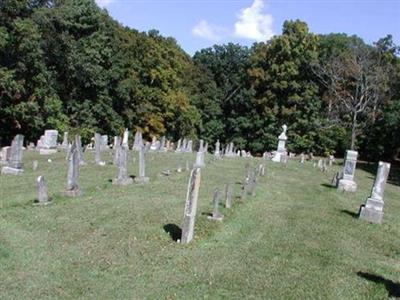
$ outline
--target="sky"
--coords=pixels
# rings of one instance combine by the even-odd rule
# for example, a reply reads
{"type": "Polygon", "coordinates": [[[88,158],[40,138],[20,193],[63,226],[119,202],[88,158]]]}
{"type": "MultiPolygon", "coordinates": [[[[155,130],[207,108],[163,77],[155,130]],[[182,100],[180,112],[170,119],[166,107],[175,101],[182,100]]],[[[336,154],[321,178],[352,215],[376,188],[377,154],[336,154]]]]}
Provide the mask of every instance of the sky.
{"type": "Polygon", "coordinates": [[[164,36],[174,37],[182,48],[191,55],[203,48],[230,42],[251,46],[255,42],[266,41],[272,37],[281,33],[283,21],[299,19],[307,23],[311,32],[316,33],[345,33],[351,35],[355,34],[364,39],[367,43],[371,43],[389,34],[393,35],[394,42],[400,46],[400,0],[96,0],[97,4],[108,11],[111,16],[123,25],[142,31],[156,29],[164,36]]]}

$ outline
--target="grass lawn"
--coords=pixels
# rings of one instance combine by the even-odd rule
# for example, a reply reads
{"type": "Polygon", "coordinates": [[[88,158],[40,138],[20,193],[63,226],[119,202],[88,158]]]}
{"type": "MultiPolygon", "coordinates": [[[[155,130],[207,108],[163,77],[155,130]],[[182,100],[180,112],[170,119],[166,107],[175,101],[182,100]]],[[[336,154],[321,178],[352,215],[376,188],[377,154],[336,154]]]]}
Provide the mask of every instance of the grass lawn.
{"type": "MultiPolygon", "coordinates": [[[[52,163],[35,151],[24,151],[25,174],[21,176],[0,175],[0,299],[244,299],[385,299],[390,296],[400,296],[400,185],[388,184],[385,192],[384,223],[379,226],[359,220],[354,216],[369,194],[375,174],[357,168],[356,175],[359,190],[353,194],[344,194],[328,186],[337,166],[324,174],[313,168],[311,162],[303,166],[293,160],[286,166],[266,161],[266,177],[259,177],[255,195],[241,202],[235,199],[231,211],[221,206],[221,211],[225,216],[223,222],[207,221],[207,214],[211,212],[213,191],[218,187],[222,190],[225,183],[235,183],[234,196],[239,196],[246,162],[257,166],[263,159],[226,159],[211,163],[207,157],[207,167],[203,169],[194,241],[186,246],[173,241],[166,229],[181,225],[189,173],[173,173],[168,177],[159,174],[166,169],[175,170],[180,160],[184,169],[186,159],[194,161],[194,155],[174,154],[147,154],[146,159],[147,175],[151,178],[148,185],[113,186],[110,181],[116,174],[116,167],[109,164],[105,167],[92,165],[93,153],[85,154],[88,165],[81,168],[80,181],[84,196],[72,199],[61,196],[66,183],[66,161],[63,152],[52,156],[52,163]],[[45,176],[53,203],[45,207],[32,206],[36,191],[36,179],[40,174],[45,176]],[[31,171],[34,158],[40,161],[37,171],[31,171]]],[[[130,164],[130,173],[134,175],[138,173],[137,161],[130,164]]],[[[111,161],[111,156],[104,152],[103,159],[111,161]]]]}

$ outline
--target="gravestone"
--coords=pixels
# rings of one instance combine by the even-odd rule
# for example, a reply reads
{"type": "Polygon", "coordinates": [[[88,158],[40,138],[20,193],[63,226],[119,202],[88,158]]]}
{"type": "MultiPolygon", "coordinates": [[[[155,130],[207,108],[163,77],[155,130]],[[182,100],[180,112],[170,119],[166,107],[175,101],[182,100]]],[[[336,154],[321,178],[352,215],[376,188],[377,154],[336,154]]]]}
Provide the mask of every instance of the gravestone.
{"type": "Polygon", "coordinates": [[[187,142],[187,146],[185,152],[188,153],[192,153],[193,151],[193,142],[194,141],[190,140],[187,142]]]}
{"type": "Polygon", "coordinates": [[[300,163],[303,164],[305,163],[305,157],[304,153],[301,153],[300,156],[300,163]]]}
{"type": "Polygon", "coordinates": [[[36,160],[35,159],[32,163],[32,170],[35,171],[37,170],[38,166],[38,161],[36,160]]]}
{"type": "Polygon", "coordinates": [[[125,129],[124,134],[123,132],[122,146],[123,146],[128,149],[129,149],[129,133],[128,129],[125,129]]]}
{"type": "Polygon", "coordinates": [[[149,178],[145,176],[145,151],[144,146],[141,146],[139,152],[139,176],[137,177],[135,177],[135,182],[141,183],[145,183],[149,182],[149,178]]]}
{"type": "Polygon", "coordinates": [[[222,221],[224,216],[219,212],[220,193],[219,189],[215,189],[213,197],[213,210],[212,215],[207,217],[209,219],[215,221],[222,221]]]}
{"type": "Polygon", "coordinates": [[[214,156],[214,157],[219,158],[220,158],[221,154],[220,149],[220,143],[218,139],[215,145],[214,156]]]}
{"type": "Polygon", "coordinates": [[[62,149],[66,149],[68,146],[68,132],[64,132],[63,139],[63,143],[62,141],[61,147],[62,149]]]}
{"type": "Polygon", "coordinates": [[[226,184],[225,185],[225,207],[229,209],[231,208],[232,204],[232,185],[228,183],[226,184]]]}
{"type": "Polygon", "coordinates": [[[80,158],[79,151],[77,143],[77,138],[73,143],[69,152],[68,162],[67,185],[66,189],[64,193],[66,196],[73,197],[77,197],[81,195],[82,195],[82,191],[81,191],[78,183],[79,173],[80,158]]]}
{"type": "Polygon", "coordinates": [[[286,133],[287,131],[287,126],[285,125],[282,126],[283,132],[279,135],[278,140],[278,145],[277,150],[273,158],[272,157],[272,161],[277,162],[282,162],[281,156],[287,156],[287,152],[285,147],[287,139],[286,133]]]}
{"type": "Polygon", "coordinates": [[[109,149],[108,142],[108,135],[102,135],[100,138],[100,151],[105,151],[109,149]]]}
{"type": "Polygon", "coordinates": [[[101,155],[102,139],[101,135],[97,133],[96,132],[94,137],[95,159],[95,164],[101,166],[105,166],[105,162],[103,161],[101,161],[101,155]]]}
{"type": "Polygon", "coordinates": [[[193,238],[194,234],[195,219],[197,211],[197,206],[199,189],[201,180],[201,168],[194,168],[191,172],[188,185],[185,205],[184,212],[184,218],[182,228],[182,232],[181,243],[186,244],[190,242],[193,238]]]}
{"type": "Polygon", "coordinates": [[[22,161],[23,147],[24,136],[20,134],[19,134],[14,137],[14,138],[11,145],[10,151],[9,158],[7,162],[7,166],[3,167],[1,171],[1,174],[19,175],[23,173],[23,165],[22,161]]]}
{"type": "Polygon", "coordinates": [[[128,148],[123,145],[117,148],[117,150],[118,154],[115,156],[117,156],[117,164],[118,170],[117,177],[113,180],[113,184],[116,185],[128,185],[133,183],[133,179],[132,178],[128,176],[128,148]]]}
{"type": "Polygon", "coordinates": [[[114,138],[114,142],[113,153],[114,151],[113,164],[116,165],[117,165],[119,160],[118,155],[120,154],[119,149],[121,146],[122,141],[121,137],[117,136],[115,136],[114,138]]]}
{"type": "Polygon", "coordinates": [[[82,165],[86,165],[86,161],[85,163],[84,158],[82,144],[80,135],[76,135],[75,138],[76,148],[78,153],[79,165],[84,166],[82,165]]]}
{"type": "Polygon", "coordinates": [[[142,133],[140,130],[137,130],[135,136],[133,148],[133,150],[138,151],[141,149],[139,148],[143,146],[143,142],[142,133]]]}
{"type": "Polygon", "coordinates": [[[378,168],[373,187],[370,196],[367,200],[365,204],[360,207],[360,211],[359,218],[373,223],[382,223],[383,215],[384,215],[383,211],[384,203],[383,198],[385,186],[389,175],[390,169],[390,163],[383,162],[379,162],[378,168]]]}
{"type": "Polygon", "coordinates": [[[205,167],[204,156],[204,152],[202,151],[198,151],[196,155],[196,158],[195,167],[201,168],[205,167]]]}
{"type": "Polygon", "coordinates": [[[33,203],[36,205],[47,205],[51,203],[49,200],[48,194],[48,190],[47,185],[45,181],[43,176],[39,176],[37,179],[37,198],[35,202],[33,203]]]}
{"type": "Polygon", "coordinates": [[[182,152],[182,148],[181,143],[182,145],[182,141],[183,140],[179,139],[177,144],[177,148],[176,148],[175,152],[178,153],[182,152]]]}
{"type": "Polygon", "coordinates": [[[260,164],[258,168],[258,176],[263,177],[265,176],[265,166],[264,164],[260,164]]]}
{"type": "Polygon", "coordinates": [[[5,146],[7,147],[3,147],[1,153],[1,159],[0,164],[4,165],[8,164],[9,158],[10,158],[11,148],[10,146],[5,146]]]}
{"type": "Polygon", "coordinates": [[[331,167],[335,161],[335,157],[333,155],[329,155],[329,166],[331,167]]]}
{"type": "Polygon", "coordinates": [[[358,152],[349,150],[346,151],[346,156],[344,165],[343,170],[343,177],[339,180],[338,185],[338,189],[344,191],[351,192],[355,192],[357,188],[357,184],[353,180],[354,178],[357,160],[358,152]]]}
{"type": "Polygon", "coordinates": [[[47,155],[56,153],[58,151],[57,150],[58,130],[45,130],[44,137],[41,141],[41,147],[39,150],[39,154],[43,155],[47,155]]]}

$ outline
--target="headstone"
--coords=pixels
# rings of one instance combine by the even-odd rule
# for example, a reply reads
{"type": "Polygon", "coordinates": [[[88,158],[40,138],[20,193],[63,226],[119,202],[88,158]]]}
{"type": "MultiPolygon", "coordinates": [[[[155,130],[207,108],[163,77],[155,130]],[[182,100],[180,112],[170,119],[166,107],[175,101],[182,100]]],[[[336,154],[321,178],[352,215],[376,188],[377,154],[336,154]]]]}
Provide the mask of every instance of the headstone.
{"type": "Polygon", "coordinates": [[[97,133],[96,132],[94,137],[95,149],[95,163],[96,165],[105,166],[105,162],[103,161],[101,161],[101,150],[102,144],[101,139],[102,141],[101,135],[97,133]]]}
{"type": "Polygon", "coordinates": [[[79,165],[84,166],[82,165],[86,165],[86,161],[85,163],[84,158],[82,144],[80,135],[76,135],[75,138],[77,153],[78,153],[79,165]]]}
{"type": "Polygon", "coordinates": [[[37,179],[37,198],[35,202],[33,203],[36,205],[46,205],[50,203],[48,195],[48,190],[47,185],[45,181],[43,176],[39,176],[37,179]]]}
{"type": "Polygon", "coordinates": [[[258,176],[264,177],[265,175],[265,166],[264,164],[260,164],[258,170],[258,176]]]}
{"type": "Polygon", "coordinates": [[[127,149],[129,149],[129,133],[128,129],[125,129],[123,136],[122,142],[122,146],[123,146],[127,149]]]}
{"type": "Polygon", "coordinates": [[[182,148],[181,143],[182,145],[182,141],[183,140],[179,139],[177,144],[177,148],[176,148],[175,152],[179,153],[182,152],[182,148]]]}
{"type": "Polygon", "coordinates": [[[226,184],[225,185],[225,207],[229,209],[231,208],[232,204],[232,185],[228,183],[226,184]]]}
{"type": "Polygon", "coordinates": [[[137,130],[135,136],[133,148],[133,150],[138,151],[141,149],[139,148],[143,146],[143,142],[142,133],[140,130],[137,130]]]}
{"type": "Polygon", "coordinates": [[[301,153],[300,156],[300,163],[303,164],[305,163],[305,157],[304,153],[301,153]]]}
{"type": "Polygon", "coordinates": [[[220,143],[218,139],[215,145],[214,155],[216,158],[220,158],[221,155],[220,150],[220,143]]]}
{"type": "Polygon", "coordinates": [[[108,135],[102,135],[100,138],[100,151],[105,151],[109,149],[108,140],[108,135]]]}
{"type": "Polygon", "coordinates": [[[9,146],[5,146],[7,147],[3,147],[1,153],[1,159],[0,164],[4,165],[8,164],[8,162],[10,157],[11,151],[11,147],[9,146]]]}
{"type": "Polygon", "coordinates": [[[61,148],[66,149],[68,146],[68,132],[64,132],[63,139],[63,141],[61,145],[61,148]]]}
{"type": "Polygon", "coordinates": [[[322,159],[320,159],[319,158],[318,163],[317,165],[320,170],[321,171],[322,171],[323,165],[322,159]]]}
{"type": "Polygon", "coordinates": [[[186,151],[184,152],[191,153],[193,152],[193,141],[191,140],[190,139],[187,143],[186,151]]]}
{"type": "Polygon", "coordinates": [[[149,182],[149,178],[145,176],[145,151],[144,146],[141,146],[139,152],[139,176],[137,177],[135,177],[135,182],[141,183],[145,183],[149,182]]]}
{"type": "Polygon", "coordinates": [[[335,161],[335,157],[333,155],[329,155],[329,166],[331,167],[335,161]]]}
{"type": "Polygon", "coordinates": [[[38,161],[36,160],[35,159],[32,163],[32,170],[35,171],[37,170],[38,166],[38,161]]]}
{"type": "Polygon", "coordinates": [[[370,197],[367,200],[365,204],[360,207],[360,213],[359,218],[373,223],[378,223],[378,224],[382,223],[383,215],[384,215],[383,211],[384,203],[383,198],[385,186],[389,175],[390,169],[390,163],[383,162],[379,162],[378,169],[372,189],[370,197]]]}
{"type": "Polygon", "coordinates": [[[219,212],[220,193],[219,189],[215,189],[213,197],[213,210],[212,215],[207,217],[208,219],[216,221],[222,221],[224,216],[219,212]]]}
{"type": "Polygon", "coordinates": [[[198,151],[196,155],[196,159],[195,166],[196,167],[202,168],[205,167],[204,156],[205,155],[203,151],[198,151]]]}
{"type": "Polygon", "coordinates": [[[272,161],[277,162],[282,162],[281,160],[281,156],[283,155],[287,155],[287,152],[285,146],[287,139],[286,133],[287,131],[287,126],[285,125],[282,126],[283,131],[278,138],[278,145],[277,150],[274,157],[273,156],[272,161]]]}
{"type": "Polygon", "coordinates": [[[57,150],[58,130],[45,130],[44,137],[42,141],[41,149],[39,149],[39,154],[43,155],[47,155],[56,153],[58,151],[57,150]]]}
{"type": "Polygon", "coordinates": [[[5,174],[18,175],[23,173],[23,166],[22,162],[23,146],[24,136],[20,134],[16,135],[12,142],[10,150],[9,158],[7,164],[7,166],[3,167],[1,171],[1,174],[5,174]]]}
{"type": "Polygon", "coordinates": [[[166,140],[165,136],[162,136],[160,141],[158,145],[157,146],[157,151],[160,152],[164,152],[165,150],[165,146],[166,140]]]}
{"type": "Polygon", "coordinates": [[[80,157],[77,142],[80,139],[76,139],[73,143],[69,152],[68,163],[67,186],[65,193],[66,196],[72,197],[76,197],[82,195],[82,191],[80,190],[78,182],[79,174],[80,157]]]}
{"type": "Polygon", "coordinates": [[[349,150],[346,151],[346,156],[344,165],[343,170],[343,178],[340,179],[338,183],[338,189],[341,190],[349,192],[355,192],[357,188],[357,184],[353,180],[354,178],[357,160],[358,152],[349,150]]]}
{"type": "Polygon", "coordinates": [[[113,184],[116,185],[128,185],[133,183],[133,179],[132,178],[128,176],[128,148],[122,145],[115,150],[119,153],[116,154],[117,160],[117,164],[118,170],[117,177],[113,180],[113,184]]]}
{"type": "Polygon", "coordinates": [[[186,244],[190,242],[193,238],[194,234],[195,219],[197,211],[198,194],[201,180],[201,168],[194,168],[191,172],[187,190],[186,200],[185,204],[183,225],[182,228],[182,232],[181,243],[186,244]]]}

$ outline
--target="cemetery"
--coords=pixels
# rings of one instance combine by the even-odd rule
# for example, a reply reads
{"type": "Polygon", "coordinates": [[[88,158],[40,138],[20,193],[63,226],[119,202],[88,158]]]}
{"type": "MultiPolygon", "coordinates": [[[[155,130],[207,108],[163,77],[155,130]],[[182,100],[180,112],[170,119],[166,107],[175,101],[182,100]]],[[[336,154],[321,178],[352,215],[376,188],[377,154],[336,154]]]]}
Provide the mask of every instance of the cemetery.
{"type": "MultiPolygon", "coordinates": [[[[159,148],[152,150],[144,140],[131,147],[117,136],[115,147],[105,147],[100,151],[98,144],[100,135],[96,133],[94,149],[79,145],[79,135],[65,148],[60,141],[57,152],[45,156],[37,149],[23,149],[17,142],[24,138],[18,135],[11,146],[19,154],[9,153],[9,164],[16,172],[3,172],[0,178],[0,226],[1,294],[3,298],[79,298],[90,294],[95,298],[155,298],[160,299],[195,298],[199,294],[214,298],[224,297],[287,298],[328,298],[339,294],[344,298],[386,297],[387,291],[382,287],[370,289],[363,279],[368,270],[378,270],[383,276],[396,277],[400,244],[400,211],[398,174],[388,163],[370,164],[360,161],[361,167],[356,167],[356,160],[336,161],[324,172],[314,165],[323,159],[306,160],[300,155],[275,162],[273,154],[262,157],[244,157],[236,154],[233,143],[229,143],[226,150],[220,150],[220,142],[216,140],[214,152],[207,153],[203,141],[190,141],[196,151],[182,151],[171,146],[165,147],[167,141],[152,140],[159,148]],[[356,183],[357,189],[343,190],[339,182],[344,179],[356,183]],[[329,182],[336,173],[340,173],[337,185],[329,182]],[[169,170],[168,176],[162,176],[163,170],[169,170]]],[[[279,143],[280,154],[284,153],[285,143],[279,143]]]]}
{"type": "Polygon", "coordinates": [[[0,299],[166,299],[400,299],[400,78],[399,1],[266,0],[0,0],[0,299]]]}

